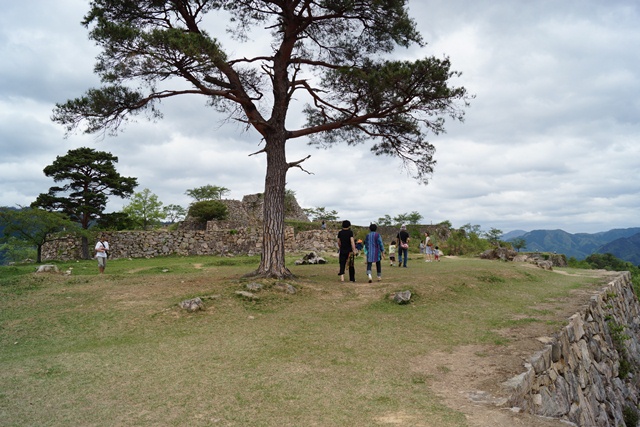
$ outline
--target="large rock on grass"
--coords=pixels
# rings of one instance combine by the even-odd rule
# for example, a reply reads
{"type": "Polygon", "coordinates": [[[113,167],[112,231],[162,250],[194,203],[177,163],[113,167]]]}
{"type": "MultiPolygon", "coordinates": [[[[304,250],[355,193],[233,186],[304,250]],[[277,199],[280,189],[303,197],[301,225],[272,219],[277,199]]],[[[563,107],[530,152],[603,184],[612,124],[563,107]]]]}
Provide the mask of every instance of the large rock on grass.
{"type": "Polygon", "coordinates": [[[41,265],[37,268],[36,273],[59,273],[59,268],[55,265],[41,265]]]}
{"type": "Polygon", "coordinates": [[[407,291],[398,292],[392,295],[392,299],[397,303],[403,305],[401,304],[406,304],[410,303],[412,294],[409,290],[405,290],[407,291]]]}
{"type": "Polygon", "coordinates": [[[181,301],[179,305],[179,306],[184,309],[190,312],[193,312],[206,309],[201,298],[197,297],[192,299],[181,301]]]}

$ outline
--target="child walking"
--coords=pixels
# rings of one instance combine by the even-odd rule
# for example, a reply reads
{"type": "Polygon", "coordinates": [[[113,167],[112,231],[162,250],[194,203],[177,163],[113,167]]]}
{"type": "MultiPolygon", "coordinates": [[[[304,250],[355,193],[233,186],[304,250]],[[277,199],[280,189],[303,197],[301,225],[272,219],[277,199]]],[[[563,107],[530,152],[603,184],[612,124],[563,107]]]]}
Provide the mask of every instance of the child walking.
{"type": "Polygon", "coordinates": [[[393,240],[390,245],[389,248],[389,252],[390,266],[394,266],[395,264],[396,245],[396,241],[394,240],[393,240]]]}

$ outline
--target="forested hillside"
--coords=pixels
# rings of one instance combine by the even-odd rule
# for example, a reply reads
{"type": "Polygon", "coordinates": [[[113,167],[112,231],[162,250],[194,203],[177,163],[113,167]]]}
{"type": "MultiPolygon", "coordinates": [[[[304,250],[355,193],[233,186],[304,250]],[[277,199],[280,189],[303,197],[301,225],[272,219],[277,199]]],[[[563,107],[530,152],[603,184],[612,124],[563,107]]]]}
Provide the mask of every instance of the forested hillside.
{"type": "Polygon", "coordinates": [[[604,245],[599,249],[598,253],[610,253],[618,258],[632,263],[637,266],[640,266],[640,232],[630,237],[617,239],[604,245]]]}
{"type": "MultiPolygon", "coordinates": [[[[571,234],[563,230],[536,230],[522,234],[518,237],[526,240],[526,247],[522,250],[529,251],[552,252],[562,253],[569,257],[573,257],[580,260],[594,253],[610,253],[623,260],[631,262],[636,265],[640,264],[640,226],[635,228],[617,229],[592,234],[586,233],[571,234]]],[[[516,239],[513,237],[506,239],[508,241],[516,239]]]]}

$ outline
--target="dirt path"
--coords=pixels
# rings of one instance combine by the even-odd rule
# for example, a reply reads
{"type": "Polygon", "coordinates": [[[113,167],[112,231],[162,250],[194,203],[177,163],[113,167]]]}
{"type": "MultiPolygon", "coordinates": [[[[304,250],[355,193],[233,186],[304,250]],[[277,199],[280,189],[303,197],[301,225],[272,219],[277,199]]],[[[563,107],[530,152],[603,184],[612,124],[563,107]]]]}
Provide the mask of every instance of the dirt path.
{"type": "Polygon", "coordinates": [[[513,427],[517,426],[528,427],[568,426],[560,420],[546,419],[497,406],[507,398],[500,386],[502,382],[518,373],[523,371],[524,354],[511,353],[503,350],[503,354],[487,353],[498,350],[480,346],[467,346],[458,348],[452,353],[432,353],[427,360],[421,361],[435,370],[432,377],[436,379],[431,388],[450,406],[464,412],[470,427],[513,427]]]}
{"type": "MultiPolygon", "coordinates": [[[[536,352],[542,349],[549,338],[549,331],[545,325],[533,323],[523,328],[511,329],[502,332],[509,338],[509,346],[467,346],[455,348],[453,353],[431,353],[426,360],[418,361],[421,365],[433,370],[433,390],[443,398],[447,405],[458,409],[465,414],[471,427],[545,427],[575,425],[561,420],[544,418],[517,412],[511,409],[498,406],[508,397],[500,384],[524,371],[524,363],[536,352]]],[[[567,319],[572,315],[584,309],[594,292],[581,291],[562,301],[563,312],[558,314],[567,319]]],[[[620,273],[601,270],[586,270],[579,274],[591,277],[612,278],[620,273]]],[[[568,272],[553,270],[560,275],[568,272]]]]}

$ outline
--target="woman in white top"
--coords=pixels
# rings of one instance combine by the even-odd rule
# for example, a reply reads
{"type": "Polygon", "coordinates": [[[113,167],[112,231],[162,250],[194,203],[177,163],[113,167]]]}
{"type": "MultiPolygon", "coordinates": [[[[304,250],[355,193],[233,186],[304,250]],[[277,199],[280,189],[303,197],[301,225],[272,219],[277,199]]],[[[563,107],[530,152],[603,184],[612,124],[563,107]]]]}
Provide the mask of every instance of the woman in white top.
{"type": "Polygon", "coordinates": [[[425,232],[425,241],[424,239],[425,247],[425,262],[431,262],[432,260],[432,250],[433,244],[431,241],[430,237],[429,232],[425,232]]]}

